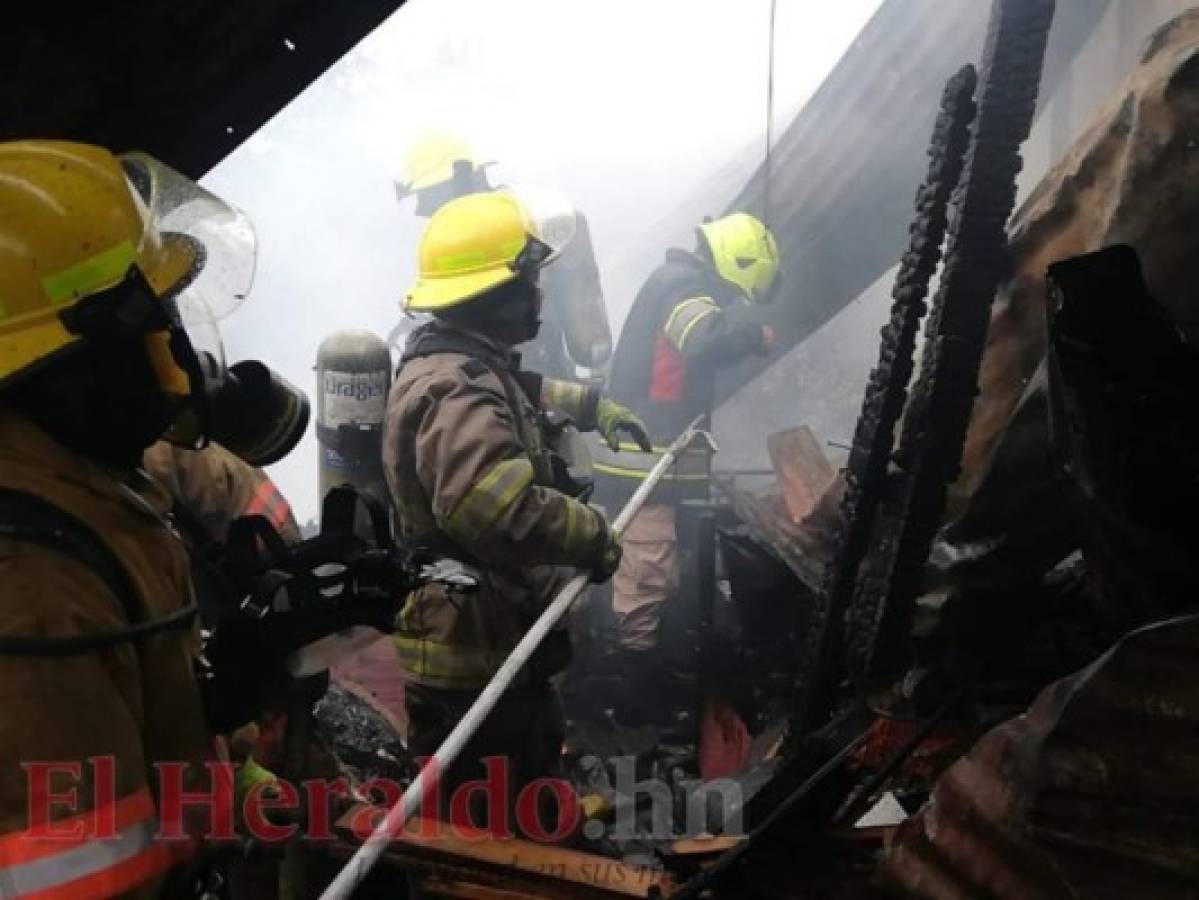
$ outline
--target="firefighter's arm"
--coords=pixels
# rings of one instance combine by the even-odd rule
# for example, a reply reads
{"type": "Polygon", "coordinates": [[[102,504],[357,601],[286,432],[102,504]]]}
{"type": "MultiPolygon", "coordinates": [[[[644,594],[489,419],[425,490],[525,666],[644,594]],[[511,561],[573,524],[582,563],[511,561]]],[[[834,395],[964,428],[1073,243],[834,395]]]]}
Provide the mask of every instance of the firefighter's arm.
{"type": "Polygon", "coordinates": [[[533,466],[519,440],[517,426],[498,379],[490,372],[444,385],[423,411],[415,439],[416,467],[439,527],[453,540],[486,564],[509,569],[541,564],[595,567],[601,562],[610,542],[608,525],[597,511],[551,488],[535,485],[533,466]]]}
{"type": "Polygon", "coordinates": [[[735,303],[721,308],[711,297],[700,296],[684,299],[673,307],[663,327],[663,333],[667,341],[689,362],[723,364],[736,363],[749,356],[763,354],[769,350],[769,329],[751,319],[749,303],[735,303]]]}
{"type": "Polygon", "coordinates": [[[595,430],[597,423],[597,415],[602,393],[599,387],[561,379],[542,377],[540,381],[540,404],[543,409],[558,412],[572,419],[578,428],[583,431],[595,430]]]}
{"type": "Polygon", "coordinates": [[[185,449],[160,441],[147,450],[143,458],[143,466],[150,475],[167,489],[176,503],[184,506],[199,521],[214,540],[223,541],[233,519],[245,515],[260,515],[266,517],[288,544],[301,540],[300,531],[287,501],[270,478],[261,470],[251,466],[221,445],[213,443],[200,450],[185,449]]]}
{"type": "Polygon", "coordinates": [[[646,426],[632,411],[603,394],[598,387],[559,379],[542,378],[540,395],[542,408],[559,412],[571,418],[581,431],[599,431],[614,452],[619,449],[621,433],[626,434],[645,452],[652,452],[652,446],[646,426]]]}
{"type": "MultiPolygon", "coordinates": [[[[139,708],[130,708],[129,697],[142,698],[140,667],[134,645],[126,644],[95,651],[52,657],[0,655],[0,703],[5,721],[0,733],[0,765],[6,776],[0,780],[0,886],[40,897],[156,896],[162,877],[183,846],[155,839],[159,817],[149,785],[139,708]]],[[[48,551],[9,553],[0,541],[0,635],[64,637],[117,630],[125,626],[119,603],[95,576],[72,558],[48,551]]]]}

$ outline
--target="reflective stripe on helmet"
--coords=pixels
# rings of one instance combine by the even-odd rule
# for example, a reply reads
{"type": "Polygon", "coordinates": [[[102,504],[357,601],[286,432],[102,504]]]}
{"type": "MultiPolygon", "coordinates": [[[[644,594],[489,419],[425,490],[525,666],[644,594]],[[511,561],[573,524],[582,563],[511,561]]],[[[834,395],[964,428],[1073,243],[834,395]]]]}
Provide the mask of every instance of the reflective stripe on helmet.
{"type": "Polygon", "coordinates": [[[495,266],[497,256],[513,263],[529,241],[528,236],[523,236],[518,239],[500,243],[493,248],[452,253],[444,253],[430,257],[427,268],[430,274],[450,274],[469,273],[495,266]]]}
{"type": "Polygon", "coordinates": [[[534,470],[530,460],[524,456],[500,462],[489,471],[460,501],[443,524],[443,529],[453,539],[467,547],[481,535],[489,531],[500,517],[534,481],[534,470]]]}
{"type": "Polygon", "coordinates": [[[51,303],[60,304],[94,293],[103,288],[117,283],[126,275],[136,258],[136,250],[132,242],[127,240],[81,261],[63,270],[42,278],[42,289],[51,303]]]}
{"type": "Polygon", "coordinates": [[[484,192],[459,197],[438,210],[430,220],[421,239],[418,252],[419,276],[405,298],[405,309],[434,312],[456,306],[518,277],[522,257],[537,237],[534,224],[517,198],[505,192],[484,192]]]}

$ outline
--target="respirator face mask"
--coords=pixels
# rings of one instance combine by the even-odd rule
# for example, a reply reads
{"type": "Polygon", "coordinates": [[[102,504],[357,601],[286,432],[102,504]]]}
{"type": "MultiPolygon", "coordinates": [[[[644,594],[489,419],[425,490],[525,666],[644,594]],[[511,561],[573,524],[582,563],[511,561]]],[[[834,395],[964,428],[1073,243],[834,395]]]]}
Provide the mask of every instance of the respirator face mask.
{"type": "Polygon", "coordinates": [[[153,296],[157,294],[159,327],[146,330],[145,347],[162,391],[173,399],[178,413],[162,437],[176,444],[199,449],[213,440],[254,466],[268,465],[286,456],[302,438],[309,420],[309,403],[304,393],[257,360],[227,365],[219,323],[245,301],[252,285],[256,266],[256,237],[250,220],[241,212],[180,173],[150,157],[134,153],[120,158],[146,226],[138,257],[153,296]]]}

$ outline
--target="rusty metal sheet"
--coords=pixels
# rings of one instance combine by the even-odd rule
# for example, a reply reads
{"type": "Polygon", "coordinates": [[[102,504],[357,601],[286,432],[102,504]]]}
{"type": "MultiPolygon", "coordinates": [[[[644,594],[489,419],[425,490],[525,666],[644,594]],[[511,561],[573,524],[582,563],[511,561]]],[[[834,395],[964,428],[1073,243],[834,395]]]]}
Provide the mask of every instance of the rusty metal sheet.
{"type": "MultiPolygon", "coordinates": [[[[1199,156],[1193,152],[1193,123],[1199,101],[1199,9],[1192,9],[1161,27],[1146,45],[1142,62],[1084,134],[1041,180],[1012,220],[1010,232],[1014,274],[997,299],[982,370],[982,380],[963,459],[963,492],[972,492],[1027,382],[1039,365],[1045,353],[1046,271],[1051,263],[1120,241],[1138,247],[1150,289],[1192,341],[1199,333],[1199,306],[1194,288],[1194,261],[1199,250],[1199,232],[1192,224],[1199,213],[1199,156]]],[[[1131,24],[1154,4],[1123,3],[1131,24]]],[[[1064,11],[1087,4],[1063,4],[1064,11]]]]}
{"type": "Polygon", "coordinates": [[[880,871],[889,889],[903,896],[957,900],[983,896],[1006,900],[1056,900],[1063,897],[1193,899],[1199,879],[1199,615],[1154,625],[1133,633],[1088,668],[1046,688],[1025,714],[994,729],[939,779],[929,803],[899,829],[880,871]]]}

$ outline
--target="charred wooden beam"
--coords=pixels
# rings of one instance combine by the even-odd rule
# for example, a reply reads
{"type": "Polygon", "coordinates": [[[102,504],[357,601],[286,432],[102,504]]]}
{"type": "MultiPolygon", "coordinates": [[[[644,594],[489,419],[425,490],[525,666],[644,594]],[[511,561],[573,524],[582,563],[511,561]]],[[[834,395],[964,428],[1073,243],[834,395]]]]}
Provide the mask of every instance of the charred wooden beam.
{"type": "Polygon", "coordinates": [[[967,65],[945,87],[929,150],[929,170],[916,196],[916,217],[910,229],[910,242],[896,278],[890,322],[882,329],[878,363],[869,378],[845,475],[835,553],[821,574],[813,624],[799,647],[800,660],[794,721],[797,733],[806,733],[828,710],[831,693],[840,679],[841,620],[849,605],[859,567],[867,552],[894,444],[894,433],[907,396],[919,327],[925,312],[930,281],[941,259],[941,249],[948,222],[949,199],[961,176],[975,110],[973,98],[977,80],[974,68],[967,65]]]}
{"type": "MultiPolygon", "coordinates": [[[[874,551],[860,572],[846,620],[848,657],[854,677],[863,680],[893,671],[907,659],[911,618],[934,537],[942,524],[948,487],[958,476],[965,438],[975,398],[992,305],[998,287],[1012,272],[1006,227],[1016,202],[1016,179],[1022,165],[1020,149],[1031,131],[1055,0],[997,0],[984,50],[977,116],[961,182],[954,196],[944,270],[930,315],[922,367],[906,411],[896,460],[900,466],[881,512],[874,551]]],[[[829,681],[842,673],[822,670],[823,696],[828,694],[829,681]]]]}

